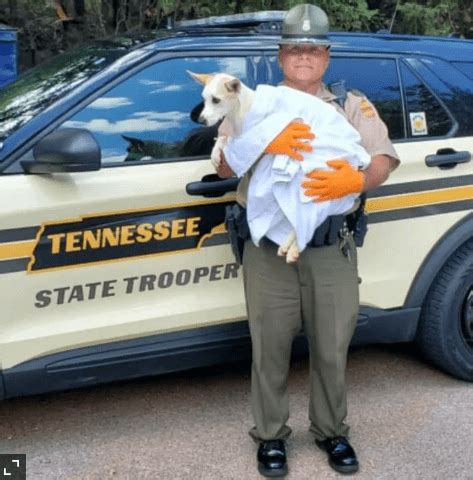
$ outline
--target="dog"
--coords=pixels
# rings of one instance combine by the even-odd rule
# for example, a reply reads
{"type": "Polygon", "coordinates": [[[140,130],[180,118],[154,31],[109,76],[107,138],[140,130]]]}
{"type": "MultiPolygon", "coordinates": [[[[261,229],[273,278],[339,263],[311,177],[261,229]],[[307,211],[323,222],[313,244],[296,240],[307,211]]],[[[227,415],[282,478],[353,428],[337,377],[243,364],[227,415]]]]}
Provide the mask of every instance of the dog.
{"type": "Polygon", "coordinates": [[[222,73],[214,74],[200,74],[187,71],[192,78],[199,83],[204,86],[202,94],[204,101],[204,107],[198,118],[198,122],[210,126],[214,125],[223,119],[219,129],[219,134],[211,153],[211,161],[216,170],[220,166],[221,160],[221,153],[227,142],[228,138],[236,136],[240,133],[244,119],[251,108],[253,97],[255,92],[241,82],[238,78],[222,73]]]}
{"type": "MultiPolygon", "coordinates": [[[[211,153],[211,163],[217,171],[221,163],[221,153],[227,142],[229,137],[236,137],[241,131],[243,122],[252,105],[255,92],[244,84],[237,78],[223,73],[213,74],[200,74],[188,71],[189,75],[204,87],[202,94],[204,101],[204,107],[197,121],[208,126],[214,125],[223,118],[216,141],[211,153]]],[[[300,255],[295,232],[291,232],[284,243],[279,246],[278,255],[286,257],[287,263],[296,263],[300,255]]]]}

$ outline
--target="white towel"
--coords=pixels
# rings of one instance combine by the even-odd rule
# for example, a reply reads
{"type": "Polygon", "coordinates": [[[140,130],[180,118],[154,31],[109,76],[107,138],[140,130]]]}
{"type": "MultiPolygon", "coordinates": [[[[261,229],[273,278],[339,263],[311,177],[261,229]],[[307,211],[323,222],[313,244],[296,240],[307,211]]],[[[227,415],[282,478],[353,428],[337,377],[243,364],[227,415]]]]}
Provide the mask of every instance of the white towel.
{"type": "Polygon", "coordinates": [[[316,137],[312,142],[313,151],[309,153],[303,152],[304,158],[302,162],[296,161],[285,155],[263,155],[255,167],[250,179],[247,202],[247,215],[252,239],[256,246],[264,235],[279,245],[283,243],[291,231],[295,231],[299,250],[303,251],[312,237],[315,230],[329,215],[342,214],[352,207],[357,195],[348,195],[340,199],[316,203],[311,198],[304,195],[301,185],[305,174],[315,169],[331,169],[325,164],[329,160],[344,158],[355,168],[365,168],[370,164],[371,157],[361,145],[361,137],[354,127],[332,106],[315,96],[284,86],[259,85],[256,90],[252,107],[245,120],[240,135],[230,139],[224,151],[228,163],[237,176],[243,176],[263,153],[265,147],[293,120],[300,119],[311,126],[312,131],[316,137]]]}

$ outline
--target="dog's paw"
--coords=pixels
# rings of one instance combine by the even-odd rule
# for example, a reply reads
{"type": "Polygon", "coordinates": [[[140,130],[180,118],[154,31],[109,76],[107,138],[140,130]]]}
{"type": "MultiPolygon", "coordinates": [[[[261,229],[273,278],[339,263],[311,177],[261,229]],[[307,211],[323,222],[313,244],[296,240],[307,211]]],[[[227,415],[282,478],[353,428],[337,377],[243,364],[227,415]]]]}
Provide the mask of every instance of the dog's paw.
{"type": "Polygon", "coordinates": [[[297,246],[294,248],[291,247],[287,253],[286,258],[286,263],[291,264],[297,263],[299,259],[299,251],[297,247],[297,246]]]}
{"type": "Polygon", "coordinates": [[[210,156],[211,162],[213,166],[217,171],[221,164],[221,158],[222,150],[218,144],[216,144],[213,148],[210,156]]]}
{"type": "Polygon", "coordinates": [[[297,241],[295,232],[291,232],[288,236],[283,244],[279,247],[277,252],[278,256],[286,256],[286,263],[296,263],[299,257],[299,250],[297,245],[297,241]]]}
{"type": "Polygon", "coordinates": [[[221,136],[217,137],[216,142],[212,150],[210,158],[211,158],[211,162],[215,169],[218,170],[222,162],[222,157],[223,149],[226,145],[228,140],[226,136],[219,135],[221,136]]]}
{"type": "Polygon", "coordinates": [[[284,245],[282,245],[278,248],[277,255],[282,257],[287,255],[288,250],[288,246],[284,245]]]}
{"type": "Polygon", "coordinates": [[[287,250],[286,258],[286,262],[290,264],[292,263],[296,263],[298,261],[300,253],[299,250],[295,233],[293,233],[290,237],[292,241],[291,241],[287,250]]]}
{"type": "Polygon", "coordinates": [[[217,170],[220,168],[221,163],[221,159],[220,150],[218,153],[214,155],[214,154],[212,151],[211,158],[211,162],[216,171],[217,170]]]}

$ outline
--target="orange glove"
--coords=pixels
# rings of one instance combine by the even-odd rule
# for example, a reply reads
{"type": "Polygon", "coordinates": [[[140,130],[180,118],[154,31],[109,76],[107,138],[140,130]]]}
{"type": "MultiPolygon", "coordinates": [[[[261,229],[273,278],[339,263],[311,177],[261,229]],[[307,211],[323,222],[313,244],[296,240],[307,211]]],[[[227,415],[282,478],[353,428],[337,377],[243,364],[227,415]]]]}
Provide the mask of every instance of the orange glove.
{"type": "Polygon", "coordinates": [[[263,153],[272,154],[285,154],[296,160],[303,161],[303,156],[297,151],[300,150],[308,152],[312,151],[312,147],[310,144],[300,141],[300,139],[312,140],[316,137],[310,130],[310,126],[306,124],[297,122],[291,122],[271,141],[265,149],[263,153]]]}
{"type": "Polygon", "coordinates": [[[305,189],[304,193],[306,196],[313,197],[315,202],[320,202],[328,200],[338,199],[352,193],[358,193],[362,191],[364,184],[364,175],[361,171],[356,170],[344,159],[329,160],[326,164],[335,169],[326,171],[315,170],[306,175],[307,180],[302,183],[302,187],[305,189]]]}

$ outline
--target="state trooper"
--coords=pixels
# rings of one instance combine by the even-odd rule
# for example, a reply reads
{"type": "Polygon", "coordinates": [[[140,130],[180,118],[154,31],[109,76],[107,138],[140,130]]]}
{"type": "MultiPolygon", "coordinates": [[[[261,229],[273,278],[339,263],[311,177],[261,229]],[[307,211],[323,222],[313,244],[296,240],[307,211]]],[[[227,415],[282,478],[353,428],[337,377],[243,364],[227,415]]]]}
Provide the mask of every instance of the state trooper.
{"type": "MultiPolygon", "coordinates": [[[[356,222],[349,228],[351,216],[333,216],[314,231],[314,239],[301,254],[297,264],[288,264],[276,254],[277,246],[265,238],[257,248],[249,238],[244,245],[243,268],[245,291],[253,352],[251,389],[252,409],[255,424],[249,434],[259,443],[257,461],[260,474],[270,477],[285,476],[288,470],[284,443],[292,431],[287,424],[289,411],[287,386],[292,342],[303,326],[308,340],[310,356],[310,397],[309,412],[310,428],[317,446],[327,453],[330,466],[340,473],[355,473],[359,466],[355,452],[348,439],[349,426],[344,422],[347,414],[345,375],[348,348],[356,326],[359,304],[356,246],[352,234],[357,228],[356,222]]],[[[346,92],[341,82],[331,87],[322,84],[322,78],[328,66],[331,43],[328,36],[329,22],[326,13],[317,6],[305,4],[292,8],[285,16],[279,48],[279,62],[284,75],[284,85],[315,95],[334,106],[360,133],[363,145],[371,157],[371,164],[364,170],[355,170],[343,158],[330,162],[331,170],[309,173],[302,185],[305,194],[319,201],[334,199],[353,193],[361,194],[382,184],[400,162],[390,140],[386,126],[369,100],[358,91],[346,92]]],[[[299,160],[308,148],[307,141],[313,138],[308,125],[290,124],[267,146],[259,145],[264,153],[285,154],[299,160]]],[[[221,177],[232,176],[232,157],[245,155],[245,151],[232,152],[230,144],[224,151],[218,172],[221,177]]],[[[236,201],[244,208],[251,170],[240,182],[236,201]]],[[[358,210],[355,220],[363,218],[358,210]]]]}

